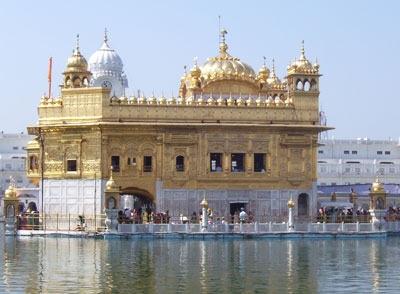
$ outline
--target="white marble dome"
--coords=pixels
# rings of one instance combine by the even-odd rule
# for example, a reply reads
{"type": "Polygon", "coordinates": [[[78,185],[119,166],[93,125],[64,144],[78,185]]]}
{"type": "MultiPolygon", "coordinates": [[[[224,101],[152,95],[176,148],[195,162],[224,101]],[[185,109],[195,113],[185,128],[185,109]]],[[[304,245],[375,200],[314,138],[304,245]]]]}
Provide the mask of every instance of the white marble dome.
{"type": "Polygon", "coordinates": [[[107,35],[105,35],[104,42],[99,50],[98,50],[93,54],[91,56],[88,63],[88,70],[92,73],[91,86],[97,87],[101,86],[112,87],[111,95],[116,94],[119,98],[123,93],[123,89],[128,87],[128,81],[126,75],[123,70],[123,63],[119,55],[114,50],[110,48],[107,42],[107,35]]]}

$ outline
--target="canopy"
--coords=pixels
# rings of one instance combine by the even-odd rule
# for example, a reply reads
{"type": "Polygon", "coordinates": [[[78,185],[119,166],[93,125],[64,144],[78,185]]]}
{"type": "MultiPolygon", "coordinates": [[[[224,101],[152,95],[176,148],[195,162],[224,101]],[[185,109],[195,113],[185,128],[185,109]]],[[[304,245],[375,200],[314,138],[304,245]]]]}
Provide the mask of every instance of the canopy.
{"type": "Polygon", "coordinates": [[[353,208],[353,203],[347,202],[336,202],[331,201],[327,202],[321,202],[320,205],[322,208],[327,207],[340,207],[353,208]]]}

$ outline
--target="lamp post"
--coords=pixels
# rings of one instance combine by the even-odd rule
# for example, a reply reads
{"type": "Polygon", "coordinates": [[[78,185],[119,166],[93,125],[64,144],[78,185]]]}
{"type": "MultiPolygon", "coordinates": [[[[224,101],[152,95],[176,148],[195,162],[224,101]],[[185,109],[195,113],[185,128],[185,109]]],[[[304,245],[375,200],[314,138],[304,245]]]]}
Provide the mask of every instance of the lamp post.
{"type": "Polygon", "coordinates": [[[294,222],[293,209],[295,205],[295,203],[292,198],[292,195],[290,195],[290,199],[287,204],[289,209],[288,224],[288,230],[289,232],[293,232],[294,230],[294,222]]]}
{"type": "Polygon", "coordinates": [[[202,222],[201,226],[202,228],[202,232],[207,232],[208,218],[207,212],[208,204],[208,203],[206,199],[205,193],[204,192],[204,197],[201,203],[200,204],[202,207],[202,222]]]}

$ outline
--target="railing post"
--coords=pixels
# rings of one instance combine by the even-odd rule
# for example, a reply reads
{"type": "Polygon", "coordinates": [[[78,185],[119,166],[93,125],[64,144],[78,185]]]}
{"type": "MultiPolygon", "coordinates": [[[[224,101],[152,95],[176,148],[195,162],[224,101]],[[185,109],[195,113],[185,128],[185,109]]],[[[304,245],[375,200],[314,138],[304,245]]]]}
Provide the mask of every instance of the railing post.
{"type": "Polygon", "coordinates": [[[272,230],[272,223],[270,220],[269,225],[269,231],[271,234],[272,230]]]}
{"type": "Polygon", "coordinates": [[[59,225],[58,221],[59,223],[59,213],[57,213],[56,218],[56,231],[58,231],[59,225]]]}
{"type": "Polygon", "coordinates": [[[360,230],[360,224],[358,220],[357,219],[356,226],[356,231],[359,232],[360,230]]]}
{"type": "Polygon", "coordinates": [[[344,232],[345,230],[344,220],[343,222],[342,220],[341,225],[341,231],[344,232]]]}
{"type": "Polygon", "coordinates": [[[70,231],[70,213],[68,213],[68,231],[70,231]]]}

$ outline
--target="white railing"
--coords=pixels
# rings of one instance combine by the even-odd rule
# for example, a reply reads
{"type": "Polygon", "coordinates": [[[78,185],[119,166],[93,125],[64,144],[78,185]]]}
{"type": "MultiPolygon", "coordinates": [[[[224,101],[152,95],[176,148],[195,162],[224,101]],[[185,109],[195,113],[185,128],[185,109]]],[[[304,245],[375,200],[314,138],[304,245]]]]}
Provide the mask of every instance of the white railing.
{"type": "MultiPolygon", "coordinates": [[[[318,233],[369,232],[374,232],[376,231],[372,223],[347,223],[341,222],[343,223],[295,223],[294,228],[294,232],[318,233]]],[[[198,233],[202,232],[200,224],[174,224],[171,223],[167,224],[118,224],[118,233],[149,233],[147,234],[158,233],[198,233]]],[[[234,224],[209,224],[207,230],[210,233],[283,233],[289,231],[287,223],[274,223],[270,223],[234,224]]],[[[400,222],[385,222],[383,229],[389,232],[400,232],[400,222]]]]}

